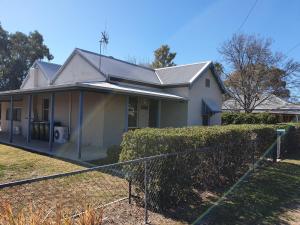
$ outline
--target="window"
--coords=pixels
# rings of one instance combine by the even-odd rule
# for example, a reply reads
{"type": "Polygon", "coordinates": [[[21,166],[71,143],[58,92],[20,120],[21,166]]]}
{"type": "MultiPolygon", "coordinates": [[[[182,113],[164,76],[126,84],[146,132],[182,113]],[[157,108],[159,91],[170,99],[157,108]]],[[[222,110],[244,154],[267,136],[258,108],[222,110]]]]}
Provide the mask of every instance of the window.
{"type": "Polygon", "coordinates": [[[209,115],[203,115],[202,118],[202,122],[203,126],[208,126],[209,124],[209,115]]]}
{"type": "Polygon", "coordinates": [[[206,87],[210,87],[210,79],[206,78],[205,81],[205,85],[206,87]]]}
{"type": "Polygon", "coordinates": [[[138,98],[136,97],[129,97],[128,108],[128,128],[137,128],[138,126],[137,122],[138,116],[138,98]]]}
{"type": "Polygon", "coordinates": [[[44,100],[43,98],[43,103],[42,108],[43,106],[42,111],[42,115],[43,121],[49,121],[49,100],[50,99],[46,98],[44,100]]]}
{"type": "MultiPolygon", "coordinates": [[[[21,108],[14,108],[13,111],[13,120],[16,121],[21,121],[21,108]]],[[[10,120],[10,108],[7,108],[6,113],[6,120],[10,120]]]]}
{"type": "Polygon", "coordinates": [[[149,109],[149,127],[158,127],[159,123],[158,125],[158,100],[150,100],[149,109]]]}

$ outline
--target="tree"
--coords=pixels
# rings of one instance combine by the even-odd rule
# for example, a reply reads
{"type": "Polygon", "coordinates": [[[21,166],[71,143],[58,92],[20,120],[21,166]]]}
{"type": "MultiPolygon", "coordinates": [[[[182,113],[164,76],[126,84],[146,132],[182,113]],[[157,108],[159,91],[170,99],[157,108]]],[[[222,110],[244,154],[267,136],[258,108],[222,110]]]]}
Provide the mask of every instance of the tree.
{"type": "Polygon", "coordinates": [[[23,33],[19,32],[13,33],[9,33],[2,28],[0,23],[0,90],[10,90],[19,88],[29,69],[35,60],[46,58],[51,61],[53,58],[48,48],[44,43],[43,36],[37,31],[32,32],[27,35],[23,33]]]}
{"type": "Polygon", "coordinates": [[[155,68],[161,68],[165,67],[174,66],[176,65],[173,61],[176,55],[176,52],[170,52],[170,47],[167,45],[162,45],[162,46],[154,51],[154,56],[155,58],[152,64],[152,67],[155,68]]]}
{"type": "Polygon", "coordinates": [[[281,53],[274,53],[271,49],[272,41],[269,39],[265,39],[255,35],[238,34],[234,34],[232,38],[224,43],[219,50],[225,62],[230,66],[231,72],[229,73],[224,73],[225,79],[225,84],[230,95],[246,113],[252,112],[257,106],[269,98],[273,94],[288,96],[289,92],[286,90],[287,82],[292,80],[299,79],[300,65],[299,63],[287,58],[281,53]]]}

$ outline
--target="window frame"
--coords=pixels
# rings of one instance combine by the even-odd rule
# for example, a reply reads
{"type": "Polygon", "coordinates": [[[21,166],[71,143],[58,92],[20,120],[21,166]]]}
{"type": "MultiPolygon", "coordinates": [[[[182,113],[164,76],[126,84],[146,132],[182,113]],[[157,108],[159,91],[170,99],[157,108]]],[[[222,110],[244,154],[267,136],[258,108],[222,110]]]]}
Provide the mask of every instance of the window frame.
{"type": "Polygon", "coordinates": [[[49,121],[49,116],[50,106],[50,102],[49,98],[43,98],[42,103],[42,120],[45,121],[49,121]],[[48,102],[48,106],[49,107],[45,108],[45,100],[49,101],[48,102]],[[45,120],[45,111],[47,111],[47,120],[45,120]]]}
{"type": "Polygon", "coordinates": [[[139,110],[139,98],[135,96],[129,96],[128,99],[127,115],[128,125],[128,130],[133,129],[137,129],[138,127],[139,110]],[[130,99],[135,99],[136,101],[136,108],[135,117],[136,115],[135,124],[136,122],[135,126],[131,126],[129,123],[129,118],[130,114],[129,109],[130,111],[130,99]]]}
{"type": "MultiPolygon", "coordinates": [[[[14,107],[13,110],[13,121],[21,122],[22,118],[22,107],[14,107]]],[[[7,121],[10,121],[10,108],[9,106],[6,110],[6,116],[5,116],[7,121]]]]}
{"type": "Polygon", "coordinates": [[[209,78],[205,78],[205,87],[210,88],[211,84],[211,82],[209,78]]]}

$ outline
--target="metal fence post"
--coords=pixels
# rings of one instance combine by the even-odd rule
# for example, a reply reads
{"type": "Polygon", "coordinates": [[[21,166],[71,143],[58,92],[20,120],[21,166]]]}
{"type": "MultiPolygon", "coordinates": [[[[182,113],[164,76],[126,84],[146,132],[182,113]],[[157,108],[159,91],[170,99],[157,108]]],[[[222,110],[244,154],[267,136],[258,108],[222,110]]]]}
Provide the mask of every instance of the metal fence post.
{"type": "Polygon", "coordinates": [[[144,205],[145,213],[144,217],[145,216],[144,220],[145,224],[148,224],[148,211],[147,204],[148,192],[147,194],[148,188],[148,181],[147,160],[145,160],[144,163],[144,205]]]}
{"type": "Polygon", "coordinates": [[[281,135],[279,134],[277,134],[277,154],[276,155],[278,160],[280,158],[280,154],[281,148],[280,150],[281,146],[281,135]]]}
{"type": "Polygon", "coordinates": [[[253,148],[252,155],[252,167],[254,173],[255,167],[255,155],[256,143],[255,143],[253,148]]]}
{"type": "Polygon", "coordinates": [[[129,191],[128,189],[129,193],[128,192],[129,197],[128,195],[129,204],[131,204],[132,190],[132,181],[133,180],[129,179],[128,183],[128,187],[129,191]]]}

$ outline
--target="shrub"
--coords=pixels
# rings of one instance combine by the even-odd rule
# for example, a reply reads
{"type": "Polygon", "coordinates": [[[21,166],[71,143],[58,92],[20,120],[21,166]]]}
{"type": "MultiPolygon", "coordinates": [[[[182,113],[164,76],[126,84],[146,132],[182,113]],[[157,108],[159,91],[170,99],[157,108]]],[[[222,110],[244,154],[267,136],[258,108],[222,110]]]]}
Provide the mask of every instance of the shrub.
{"type": "MultiPolygon", "coordinates": [[[[227,126],[199,127],[173,128],[159,129],[149,128],[130,131],[125,134],[121,145],[122,149],[120,156],[120,161],[124,161],[149,156],[175,152],[184,152],[188,150],[197,150],[191,153],[183,153],[175,157],[169,157],[151,162],[149,175],[151,180],[149,189],[150,195],[156,195],[156,203],[161,208],[166,208],[174,206],[185,201],[190,196],[193,188],[202,189],[214,187],[234,182],[248,168],[248,164],[252,162],[253,154],[260,156],[270,145],[276,138],[275,125],[229,125],[227,126]],[[208,147],[209,151],[200,151],[204,147],[208,147]]],[[[142,165],[130,168],[134,172],[131,174],[139,174],[141,177],[133,177],[142,192],[144,185],[142,176],[144,171],[142,165]]]]}
{"type": "Polygon", "coordinates": [[[109,147],[107,151],[107,158],[106,158],[108,163],[115,163],[119,161],[119,157],[121,150],[120,146],[116,145],[112,145],[114,146],[109,147]]]}
{"type": "Polygon", "coordinates": [[[226,125],[231,124],[276,124],[280,122],[280,118],[274,115],[275,114],[265,113],[239,113],[229,112],[225,112],[223,113],[222,114],[222,124],[226,125]]]}

